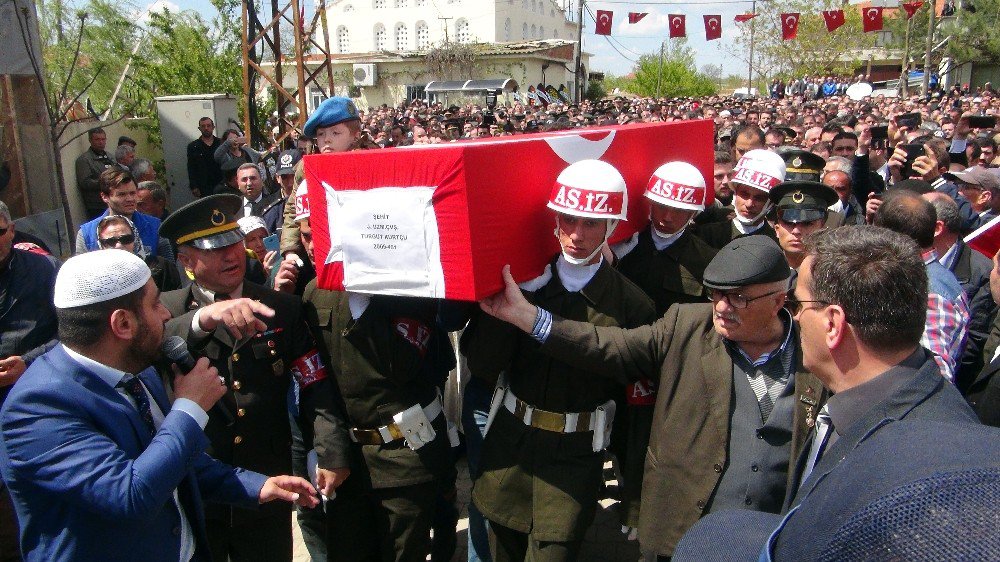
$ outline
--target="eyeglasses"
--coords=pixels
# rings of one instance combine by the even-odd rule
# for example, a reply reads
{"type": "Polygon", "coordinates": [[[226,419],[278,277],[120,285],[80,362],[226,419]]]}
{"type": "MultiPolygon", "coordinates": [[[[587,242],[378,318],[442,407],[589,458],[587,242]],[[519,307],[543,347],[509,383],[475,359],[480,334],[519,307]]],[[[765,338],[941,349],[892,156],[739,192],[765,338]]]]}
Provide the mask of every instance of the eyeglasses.
{"type": "Polygon", "coordinates": [[[710,295],[713,301],[724,300],[732,307],[738,309],[743,309],[748,308],[749,304],[759,299],[774,295],[782,291],[774,291],[754,297],[747,297],[740,293],[728,293],[716,290],[711,290],[710,295]]]}
{"type": "Polygon", "coordinates": [[[801,312],[810,308],[820,308],[832,305],[833,303],[821,300],[797,300],[792,298],[788,298],[785,303],[786,308],[793,316],[797,316],[801,312]],[[819,303],[821,307],[809,307],[803,306],[808,303],[819,303]]]}
{"type": "Polygon", "coordinates": [[[129,234],[116,237],[106,238],[99,239],[101,245],[108,247],[114,246],[119,244],[126,245],[132,244],[135,240],[135,236],[132,234],[129,234]]]}

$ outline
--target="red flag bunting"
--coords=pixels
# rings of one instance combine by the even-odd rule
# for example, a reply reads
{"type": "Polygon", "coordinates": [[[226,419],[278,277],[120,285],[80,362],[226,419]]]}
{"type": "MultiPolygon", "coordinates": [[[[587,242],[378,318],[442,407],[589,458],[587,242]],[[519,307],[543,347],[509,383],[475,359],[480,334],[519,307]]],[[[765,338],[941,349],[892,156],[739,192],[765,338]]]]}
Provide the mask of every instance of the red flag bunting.
{"type": "Polygon", "coordinates": [[[669,37],[672,38],[686,37],[686,26],[685,15],[679,14],[669,14],[668,19],[670,23],[669,28],[669,37]]]}
{"type": "Polygon", "coordinates": [[[721,38],[722,30],[721,19],[721,15],[703,15],[704,21],[706,40],[715,40],[721,38]]]}
{"type": "Polygon", "coordinates": [[[611,35],[613,16],[613,11],[597,10],[595,21],[596,21],[595,34],[600,35],[611,35]]]}
{"type": "Polygon", "coordinates": [[[845,23],[845,15],[843,10],[830,10],[822,12],[828,32],[832,32],[834,31],[845,23]]]}
{"type": "Polygon", "coordinates": [[[783,40],[791,40],[796,38],[799,21],[800,13],[780,13],[781,20],[783,40]]]}
{"type": "Polygon", "coordinates": [[[740,23],[744,23],[752,19],[758,15],[755,13],[746,13],[744,14],[736,15],[734,18],[735,22],[740,23]]]}
{"type": "Polygon", "coordinates": [[[902,3],[902,6],[905,11],[907,15],[907,19],[912,18],[918,9],[922,7],[924,3],[921,1],[916,1],[912,2],[906,2],[902,3]]]}
{"type": "Polygon", "coordinates": [[[630,24],[635,24],[642,20],[649,13],[629,12],[628,16],[630,24]]]}
{"type": "Polygon", "coordinates": [[[863,31],[866,33],[883,30],[883,7],[868,7],[862,9],[863,23],[863,31]]]}

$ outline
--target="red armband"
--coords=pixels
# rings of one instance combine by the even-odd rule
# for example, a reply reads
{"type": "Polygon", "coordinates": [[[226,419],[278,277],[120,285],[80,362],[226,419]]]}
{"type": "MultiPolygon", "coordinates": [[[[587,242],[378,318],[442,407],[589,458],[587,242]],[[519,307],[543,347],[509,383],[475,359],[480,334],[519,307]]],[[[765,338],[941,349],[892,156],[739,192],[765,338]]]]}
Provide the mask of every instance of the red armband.
{"type": "Polygon", "coordinates": [[[643,378],[627,387],[627,403],[631,406],[653,406],[655,403],[657,390],[655,382],[651,379],[643,378]]]}
{"type": "Polygon", "coordinates": [[[316,349],[312,349],[302,356],[292,362],[291,371],[301,388],[306,388],[319,381],[327,378],[327,369],[316,349]]]}

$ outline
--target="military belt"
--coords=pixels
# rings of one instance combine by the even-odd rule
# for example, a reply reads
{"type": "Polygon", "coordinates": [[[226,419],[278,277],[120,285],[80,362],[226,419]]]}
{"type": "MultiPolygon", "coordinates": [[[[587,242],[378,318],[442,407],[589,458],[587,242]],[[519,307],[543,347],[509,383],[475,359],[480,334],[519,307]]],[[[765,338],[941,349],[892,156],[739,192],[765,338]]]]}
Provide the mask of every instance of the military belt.
{"type": "Polygon", "coordinates": [[[504,407],[527,426],[553,432],[564,433],[585,432],[594,430],[596,416],[594,411],[574,413],[566,413],[552,412],[537,408],[519,399],[508,388],[503,401],[504,407]]]}
{"type": "MultiPolygon", "coordinates": [[[[350,428],[349,432],[350,436],[353,441],[362,445],[382,445],[391,443],[395,441],[404,439],[404,433],[396,423],[392,423],[375,429],[350,428]]],[[[428,420],[432,421],[438,417],[442,412],[442,405],[439,397],[436,397],[431,403],[422,407],[428,420]]]]}

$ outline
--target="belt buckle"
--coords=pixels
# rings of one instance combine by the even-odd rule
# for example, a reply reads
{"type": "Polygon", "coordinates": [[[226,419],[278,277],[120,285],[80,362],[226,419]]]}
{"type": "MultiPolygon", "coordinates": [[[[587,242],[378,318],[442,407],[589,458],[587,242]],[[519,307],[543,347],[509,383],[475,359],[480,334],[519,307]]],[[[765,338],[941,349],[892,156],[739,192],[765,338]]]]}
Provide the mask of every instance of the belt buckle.
{"type": "Polygon", "coordinates": [[[523,401],[516,398],[515,401],[515,409],[514,414],[525,424],[530,426],[534,417],[534,408],[523,401]]]}
{"type": "MultiPolygon", "coordinates": [[[[388,425],[387,424],[386,429],[388,433],[392,437],[392,441],[398,440],[404,438],[404,436],[398,425],[396,423],[392,423],[388,425]]],[[[386,441],[389,442],[389,440],[386,441]]]]}
{"type": "Polygon", "coordinates": [[[560,433],[564,432],[566,423],[564,414],[562,414],[538,409],[534,409],[530,425],[533,427],[548,431],[560,433]]]}

